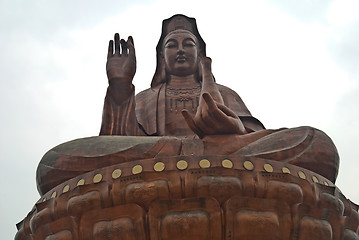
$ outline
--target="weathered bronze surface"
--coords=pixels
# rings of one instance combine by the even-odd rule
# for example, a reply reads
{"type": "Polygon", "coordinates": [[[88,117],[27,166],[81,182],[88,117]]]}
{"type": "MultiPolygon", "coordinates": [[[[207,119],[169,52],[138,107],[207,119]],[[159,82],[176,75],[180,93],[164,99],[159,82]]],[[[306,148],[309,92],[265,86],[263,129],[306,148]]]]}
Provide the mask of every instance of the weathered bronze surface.
{"type": "Polygon", "coordinates": [[[18,226],[18,233],[14,239],[176,239],[207,239],[300,240],[341,240],[358,239],[359,223],[358,206],[347,199],[335,186],[339,165],[339,157],[335,145],[325,133],[311,127],[300,127],[289,129],[266,130],[259,120],[253,117],[239,96],[232,90],[215,82],[211,69],[212,60],[206,56],[206,45],[198,31],[195,19],[180,15],[176,15],[163,21],[162,32],[157,48],[157,65],[150,89],[145,90],[135,96],[132,81],[136,71],[136,56],[133,37],[124,40],[117,34],[109,43],[106,70],[109,84],[105,98],[100,136],[74,140],[55,147],[45,154],[39,164],[37,171],[38,190],[41,196],[34,208],[18,226]]]}

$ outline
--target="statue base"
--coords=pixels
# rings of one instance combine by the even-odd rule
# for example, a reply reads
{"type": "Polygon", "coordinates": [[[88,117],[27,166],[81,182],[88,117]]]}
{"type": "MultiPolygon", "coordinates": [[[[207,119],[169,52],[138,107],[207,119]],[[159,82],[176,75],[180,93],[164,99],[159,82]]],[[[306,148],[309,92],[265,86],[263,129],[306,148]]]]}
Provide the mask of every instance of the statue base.
{"type": "Polygon", "coordinates": [[[260,159],[212,155],[200,156],[192,155],[160,158],[151,158],[117,164],[86,173],[62,183],[43,195],[25,219],[17,225],[18,231],[15,240],[34,239],[148,239],[155,240],[166,239],[177,240],[192,239],[201,240],[216,239],[230,240],[234,239],[277,240],[297,239],[302,240],[349,240],[359,239],[358,230],[359,221],[358,206],[349,200],[327,179],[311,171],[286,163],[260,159]]]}

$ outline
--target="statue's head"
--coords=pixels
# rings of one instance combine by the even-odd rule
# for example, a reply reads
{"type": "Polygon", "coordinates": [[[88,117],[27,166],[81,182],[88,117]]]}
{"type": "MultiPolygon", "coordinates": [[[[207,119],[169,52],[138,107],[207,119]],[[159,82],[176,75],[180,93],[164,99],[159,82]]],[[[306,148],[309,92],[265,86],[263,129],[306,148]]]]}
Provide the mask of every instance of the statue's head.
{"type": "Polygon", "coordinates": [[[195,19],[179,14],[164,20],[162,26],[162,31],[161,36],[156,48],[157,56],[157,63],[156,70],[150,87],[155,87],[161,83],[166,82],[168,78],[168,74],[178,75],[179,76],[198,73],[198,64],[201,57],[206,56],[206,49],[205,44],[198,31],[195,19]],[[185,52],[185,56],[181,57],[181,51],[185,52]]]}

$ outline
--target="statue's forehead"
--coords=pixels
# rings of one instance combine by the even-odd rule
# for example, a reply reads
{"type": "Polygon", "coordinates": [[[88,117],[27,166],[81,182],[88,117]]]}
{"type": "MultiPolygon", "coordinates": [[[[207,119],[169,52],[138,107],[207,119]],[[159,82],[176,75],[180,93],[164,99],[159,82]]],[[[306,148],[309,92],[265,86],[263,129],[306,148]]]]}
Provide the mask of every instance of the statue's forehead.
{"type": "Polygon", "coordinates": [[[180,29],[181,30],[177,30],[173,31],[166,35],[166,37],[165,37],[163,42],[165,43],[166,41],[172,37],[176,36],[175,35],[179,36],[177,35],[189,35],[197,44],[198,40],[197,38],[194,34],[189,31],[180,29]]]}

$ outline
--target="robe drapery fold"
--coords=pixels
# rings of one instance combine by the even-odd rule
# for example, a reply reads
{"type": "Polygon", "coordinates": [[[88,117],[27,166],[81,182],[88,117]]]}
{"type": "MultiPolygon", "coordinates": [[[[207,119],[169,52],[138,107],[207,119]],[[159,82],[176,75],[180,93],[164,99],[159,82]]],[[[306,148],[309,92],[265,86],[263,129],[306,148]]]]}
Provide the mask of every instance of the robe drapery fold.
{"type": "Polygon", "coordinates": [[[134,87],[133,91],[129,98],[120,105],[115,102],[114,98],[111,93],[110,89],[107,89],[106,97],[105,98],[103,112],[101,129],[99,135],[113,135],[136,136],[145,135],[138,124],[136,119],[135,112],[135,104],[134,87]]]}

